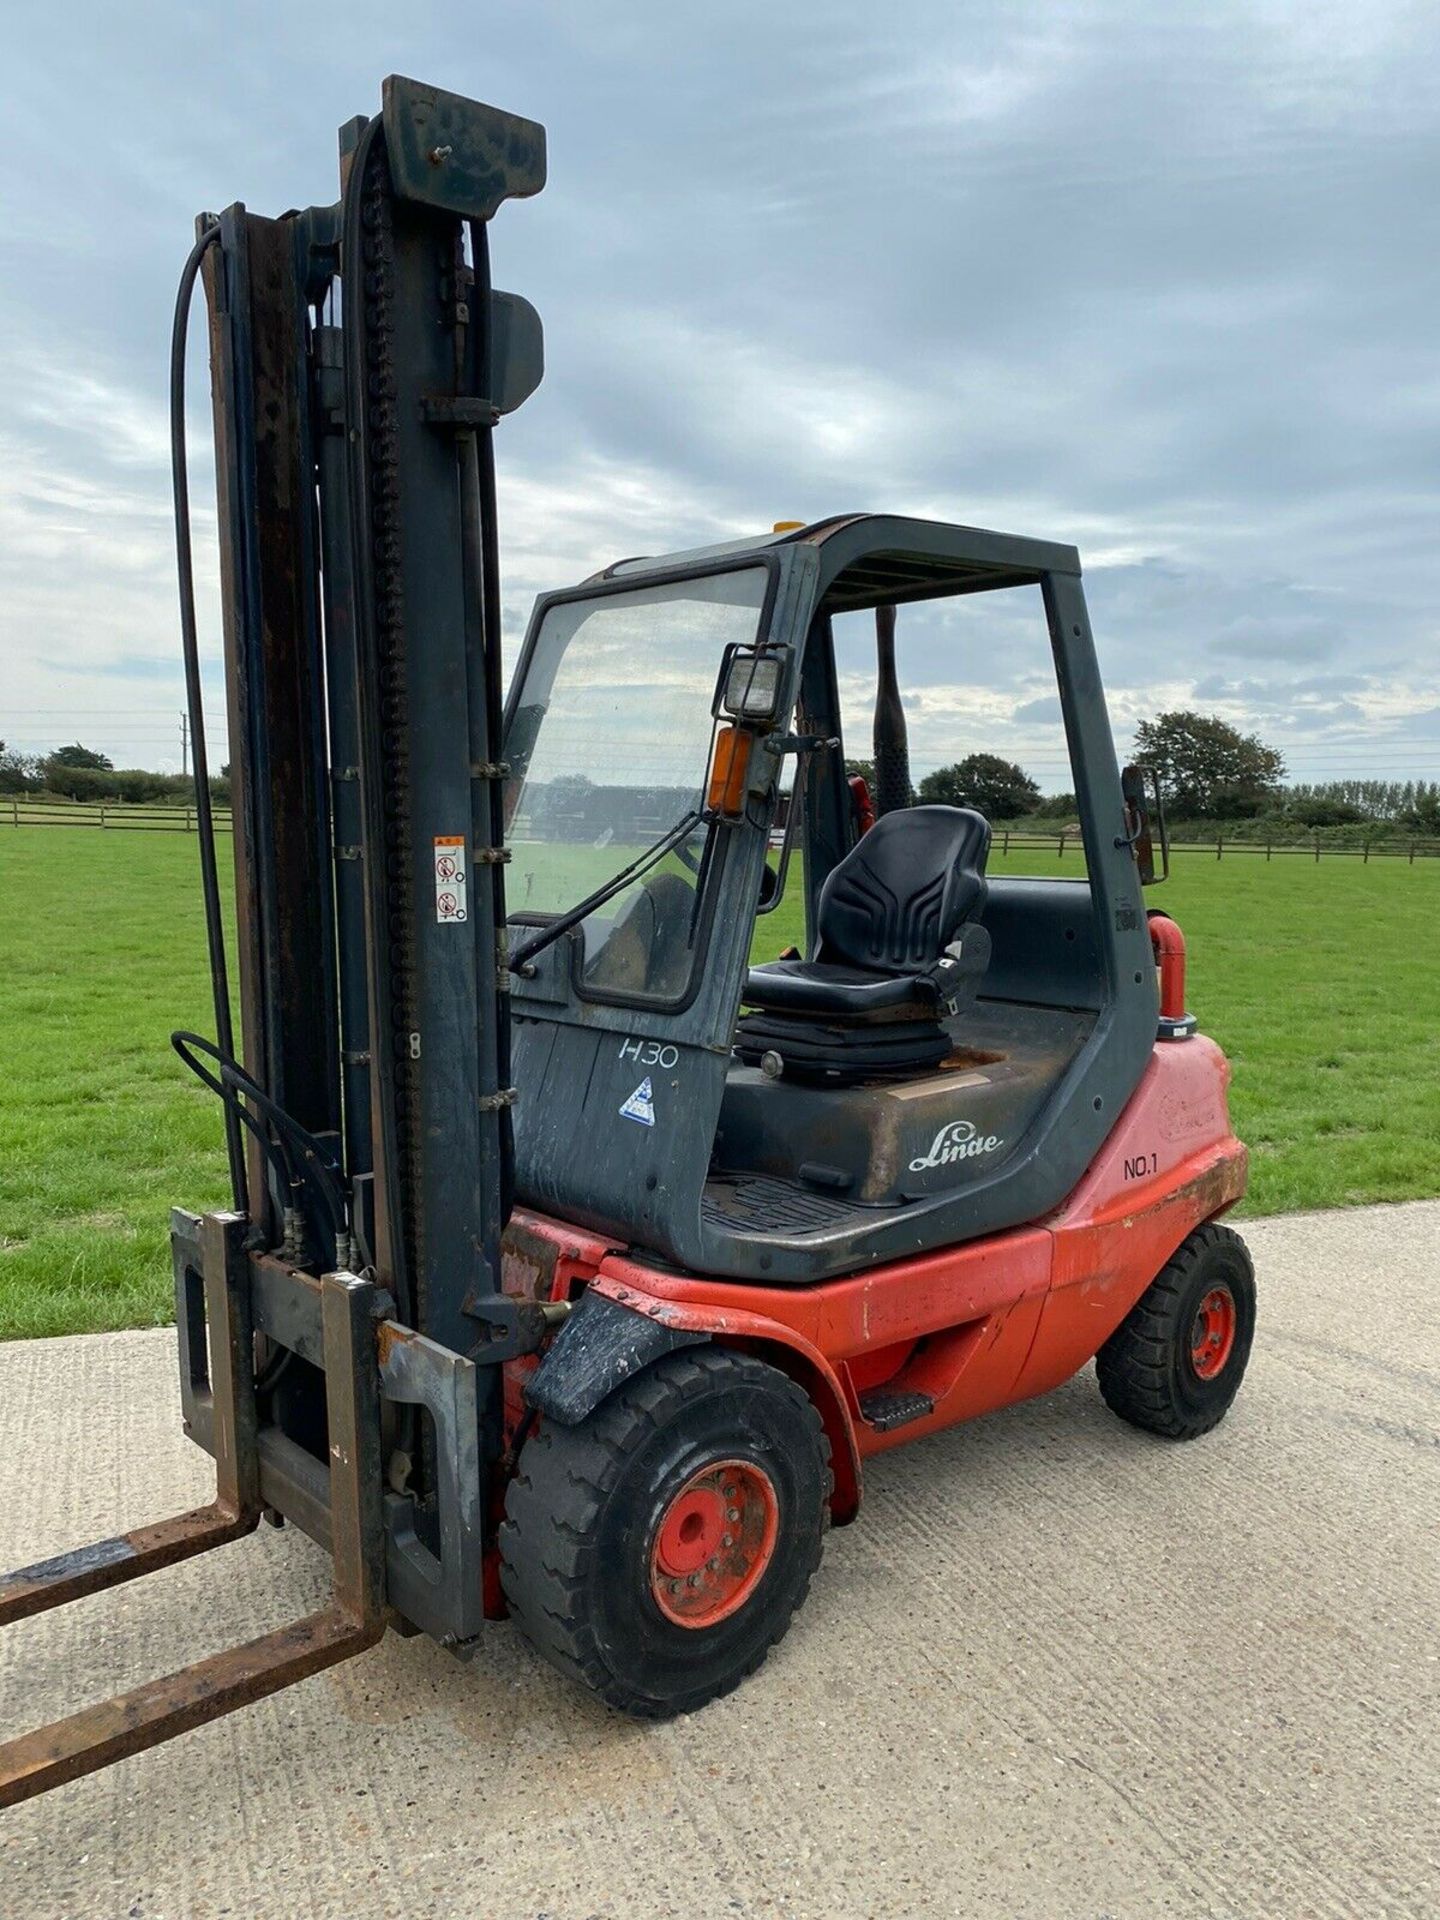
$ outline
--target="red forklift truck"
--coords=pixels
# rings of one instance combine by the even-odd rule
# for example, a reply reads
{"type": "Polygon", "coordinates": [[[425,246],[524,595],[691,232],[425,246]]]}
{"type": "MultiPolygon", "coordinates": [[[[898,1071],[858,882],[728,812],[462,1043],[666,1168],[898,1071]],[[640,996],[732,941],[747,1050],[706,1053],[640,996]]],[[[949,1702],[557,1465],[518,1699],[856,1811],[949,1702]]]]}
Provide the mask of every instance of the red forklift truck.
{"type": "Polygon", "coordinates": [[[866,1457],[1058,1386],[1093,1358],[1109,1407],[1147,1433],[1188,1440],[1222,1419],[1244,1375],[1256,1312],[1251,1261],[1223,1217],[1244,1192],[1246,1156],[1226,1113],[1227,1062],[1186,1011],[1180,930],[1143,904],[1163,828],[1150,784],[1117,766],[1074,548],[939,522],[855,513],[698,550],[624,561],[539,603],[503,701],[493,431],[539,384],[542,334],[532,307],[491,284],[488,226],[502,204],[544,185],[544,131],[532,122],[396,77],[378,115],[341,129],[341,200],[268,220],[239,205],[200,219],[178,298],[171,375],[181,604],[217,1037],[176,1033],[175,1048],[221,1100],[233,1201],[224,1212],[172,1216],[183,1428],[216,1462],[213,1504],[11,1574],[0,1585],[0,1621],[12,1621],[238,1538],[264,1518],[301,1528],[334,1560],[330,1608],[0,1748],[1,1805],[180,1733],[372,1644],[388,1629],[428,1633],[466,1659],[507,1612],[543,1656],[622,1711],[652,1718],[698,1709],[758,1667],[805,1597],[829,1525],[856,1517],[866,1457]],[[973,810],[912,804],[895,661],[898,610],[966,595],[1028,596],[1048,632],[1084,844],[1083,879],[988,875],[989,824],[973,810]],[[242,1050],[236,1048],[200,700],[183,443],[185,322],[197,278],[208,301],[222,563],[242,1050]],[[872,609],[877,626],[876,804],[847,780],[833,622],[872,609]],[[753,967],[769,913],[803,898],[805,950],[753,967]]]}

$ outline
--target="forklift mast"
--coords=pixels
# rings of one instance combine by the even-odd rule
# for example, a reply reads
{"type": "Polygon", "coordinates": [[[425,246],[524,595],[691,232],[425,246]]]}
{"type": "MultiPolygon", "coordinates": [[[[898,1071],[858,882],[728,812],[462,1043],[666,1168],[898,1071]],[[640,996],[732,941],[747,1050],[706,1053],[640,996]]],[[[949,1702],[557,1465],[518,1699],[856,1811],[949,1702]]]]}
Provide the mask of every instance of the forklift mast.
{"type": "Polygon", "coordinates": [[[325,1611],[0,1747],[0,1807],[137,1751],[357,1652],[395,1623],[466,1652],[480,1628],[488,1466],[501,1449],[501,1362],[542,1335],[544,1316],[501,1295],[500,1246],[513,1184],[500,749],[502,701],[493,428],[539,385],[543,358],[539,319],[526,301],[491,286],[488,226],[504,200],[537,194],[545,182],[545,130],[534,122],[393,76],[378,115],[341,128],[339,202],[266,219],[238,204],[200,219],[177,302],[170,383],[181,609],[217,1039],[176,1033],[176,1051],[224,1101],[232,1211],[171,1215],[184,1430],[216,1457],[216,1499],[208,1506],[0,1577],[0,1625],[240,1538],[264,1515],[296,1524],[331,1552],[335,1600],[325,1611]],[[197,278],[208,303],[234,835],[237,961],[244,1058],[237,1058],[200,693],[184,446],[186,326],[197,278]]]}
{"type": "MultiPolygon", "coordinates": [[[[530,122],[392,77],[380,117],[341,129],[342,201],[269,220],[235,204],[203,228],[215,415],[245,1069],[275,1104],[329,1152],[351,1195],[353,1234],[406,1325],[457,1350],[469,1348],[497,1287],[511,1166],[499,752],[501,682],[493,426],[539,383],[540,333],[532,308],[490,287],[488,223],[504,199],[537,193],[545,179],[544,130],[530,122]]],[[[289,1195],[253,1137],[243,1192],[234,1197],[268,1247],[333,1266],[336,1234],[310,1184],[289,1195]]]]}

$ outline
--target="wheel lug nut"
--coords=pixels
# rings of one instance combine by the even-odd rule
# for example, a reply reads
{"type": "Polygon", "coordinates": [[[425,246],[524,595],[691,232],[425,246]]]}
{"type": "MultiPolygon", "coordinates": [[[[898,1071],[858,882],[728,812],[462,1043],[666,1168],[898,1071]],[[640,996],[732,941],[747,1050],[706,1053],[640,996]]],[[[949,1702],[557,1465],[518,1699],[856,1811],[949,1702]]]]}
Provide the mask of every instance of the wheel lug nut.
{"type": "Polygon", "coordinates": [[[711,1572],[718,1572],[719,1564],[718,1558],[712,1558],[707,1563],[708,1570],[711,1572]]]}
{"type": "Polygon", "coordinates": [[[733,1536],[727,1533],[722,1538],[721,1546],[725,1548],[730,1548],[733,1544],[733,1536]]]}
{"type": "Polygon", "coordinates": [[[740,1515],[738,1508],[730,1508],[727,1513],[727,1519],[731,1522],[738,1522],[740,1515]]]}
{"type": "Polygon", "coordinates": [[[699,1573],[693,1573],[689,1578],[688,1584],[692,1588],[697,1588],[700,1584],[701,1577],[699,1573]]]}

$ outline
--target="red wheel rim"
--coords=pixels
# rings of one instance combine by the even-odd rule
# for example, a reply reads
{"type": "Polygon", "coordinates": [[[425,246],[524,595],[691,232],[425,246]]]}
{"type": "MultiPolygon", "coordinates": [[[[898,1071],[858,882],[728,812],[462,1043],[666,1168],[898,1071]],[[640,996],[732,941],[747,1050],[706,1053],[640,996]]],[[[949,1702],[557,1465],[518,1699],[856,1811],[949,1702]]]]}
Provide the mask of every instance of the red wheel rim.
{"type": "Polygon", "coordinates": [[[1236,1310],[1234,1298],[1228,1286],[1221,1285],[1211,1289],[1200,1302],[1191,1330],[1191,1365],[1196,1376],[1202,1380],[1214,1379],[1224,1369],[1233,1349],[1236,1331],[1236,1310]]]}
{"type": "Polygon", "coordinates": [[[651,1592],[661,1613],[674,1624],[689,1628],[708,1628],[739,1610],[755,1591],[771,1559],[778,1535],[779,1504],[773,1483],[764,1471],[751,1462],[728,1460],[707,1466],[690,1477],[671,1499],[660,1518],[650,1557],[651,1592]]]}

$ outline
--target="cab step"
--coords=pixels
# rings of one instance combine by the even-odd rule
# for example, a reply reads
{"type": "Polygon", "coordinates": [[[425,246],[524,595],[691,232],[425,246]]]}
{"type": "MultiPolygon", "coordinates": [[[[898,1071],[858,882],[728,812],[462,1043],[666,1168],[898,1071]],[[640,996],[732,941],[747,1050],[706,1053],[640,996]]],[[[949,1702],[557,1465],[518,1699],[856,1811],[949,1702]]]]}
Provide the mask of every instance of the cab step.
{"type": "Polygon", "coordinates": [[[887,1433],[928,1415],[934,1411],[934,1397],[920,1391],[897,1389],[882,1385],[867,1390],[859,1396],[859,1407],[863,1420],[877,1431],[887,1433]]]}

